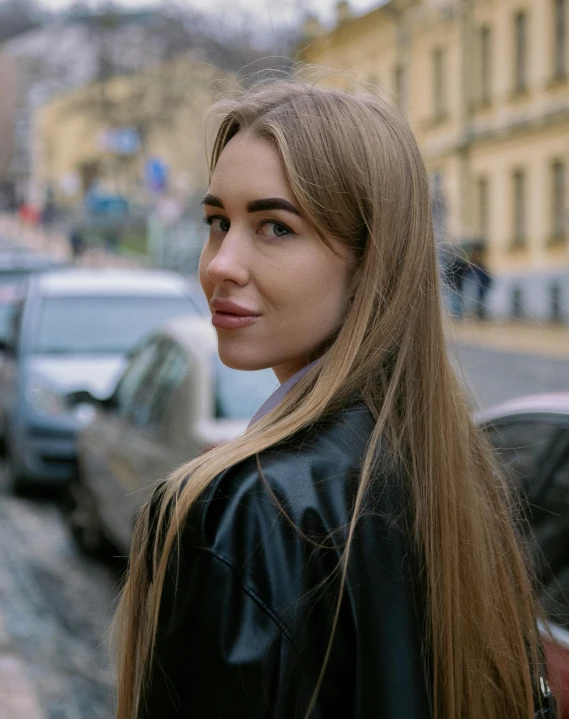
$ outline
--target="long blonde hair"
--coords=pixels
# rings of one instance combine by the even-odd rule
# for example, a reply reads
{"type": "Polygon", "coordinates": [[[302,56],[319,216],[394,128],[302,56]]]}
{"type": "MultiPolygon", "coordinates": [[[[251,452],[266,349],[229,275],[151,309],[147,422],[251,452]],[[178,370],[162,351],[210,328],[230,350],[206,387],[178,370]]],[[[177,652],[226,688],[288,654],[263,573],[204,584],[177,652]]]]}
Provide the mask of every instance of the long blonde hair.
{"type": "Polygon", "coordinates": [[[135,528],[128,575],[116,617],[118,652],[118,719],[135,719],[153,654],[161,594],[167,563],[189,508],[221,471],[259,453],[340,406],[355,393],[361,393],[376,422],[368,447],[343,563],[344,578],[351,540],[367,488],[383,479],[373,472],[379,438],[385,438],[405,467],[412,499],[413,535],[427,598],[427,616],[424,639],[433,713],[437,719],[527,719],[532,715],[539,647],[536,625],[537,610],[525,560],[512,525],[509,492],[496,468],[488,445],[470,420],[467,403],[447,358],[426,170],[412,132],[400,114],[384,99],[367,93],[353,95],[299,81],[276,81],[253,88],[218,106],[223,115],[212,151],[211,171],[231,137],[243,130],[270,141],[280,154],[289,182],[304,214],[324,236],[334,236],[356,250],[358,260],[354,293],[344,322],[322,360],[288,393],[283,401],[242,436],[182,466],[160,487],[156,519],[151,527],[148,503],[135,528]]]}

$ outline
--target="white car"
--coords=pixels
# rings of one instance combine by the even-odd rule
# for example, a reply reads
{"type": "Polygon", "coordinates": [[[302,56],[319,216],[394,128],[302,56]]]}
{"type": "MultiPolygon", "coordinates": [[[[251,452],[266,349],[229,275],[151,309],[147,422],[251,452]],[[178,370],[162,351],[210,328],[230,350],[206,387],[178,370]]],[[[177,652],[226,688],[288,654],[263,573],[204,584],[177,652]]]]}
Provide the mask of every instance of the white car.
{"type": "MultiPolygon", "coordinates": [[[[97,553],[109,545],[128,555],[135,520],[144,502],[158,482],[176,468],[211,447],[233,438],[244,431],[252,415],[279,384],[271,370],[251,372],[237,371],[225,367],[218,359],[216,334],[209,319],[190,317],[173,320],[149,337],[132,359],[113,395],[107,400],[93,403],[95,417],[79,434],[77,477],[70,485],[71,511],[69,516],[74,534],[83,548],[97,553]]],[[[75,400],[84,401],[90,399],[86,394],[77,394],[75,400]]],[[[79,404],[88,413],[89,407],[79,404]]]]}
{"type": "Polygon", "coordinates": [[[70,392],[86,390],[98,398],[111,394],[128,361],[128,355],[145,336],[172,317],[208,313],[199,284],[174,273],[151,270],[64,269],[32,276],[22,299],[14,309],[8,334],[0,344],[4,351],[0,374],[0,434],[4,434],[11,481],[14,491],[33,486],[64,486],[75,473],[75,436],[83,418],[65,404],[64,398],[70,392]]]}

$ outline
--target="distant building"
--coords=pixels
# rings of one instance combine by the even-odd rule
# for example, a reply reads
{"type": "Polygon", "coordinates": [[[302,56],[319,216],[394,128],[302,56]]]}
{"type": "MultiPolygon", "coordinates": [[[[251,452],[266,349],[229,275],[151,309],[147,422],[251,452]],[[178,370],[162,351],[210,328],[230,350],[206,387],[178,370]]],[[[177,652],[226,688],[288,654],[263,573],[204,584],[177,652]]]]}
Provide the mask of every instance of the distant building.
{"type": "Polygon", "coordinates": [[[569,322],[569,53],[569,0],[391,0],[363,16],[353,17],[346,2],[339,3],[337,27],[325,33],[311,21],[301,57],[307,63],[349,71],[354,78],[388,90],[410,121],[423,152],[432,179],[437,235],[465,245],[476,243],[483,246],[489,266],[496,279],[489,298],[491,314],[496,317],[517,316],[532,319],[569,322]]]}
{"type": "MultiPolygon", "coordinates": [[[[101,44],[98,40],[97,15],[87,13],[70,20],[61,20],[18,35],[0,45],[0,95],[2,99],[0,110],[0,199],[1,203],[1,187],[10,185],[18,202],[28,201],[41,204],[43,199],[30,181],[32,173],[31,148],[34,116],[40,106],[58,94],[93,81],[105,70],[101,66],[101,44]],[[6,96],[10,102],[3,101],[6,96]]],[[[152,19],[152,12],[123,12],[118,16],[120,39],[110,51],[118,57],[112,57],[126,70],[140,67],[141,57],[149,64],[155,62],[160,48],[150,46],[143,26],[152,19]]]]}
{"type": "Polygon", "coordinates": [[[32,184],[45,194],[50,187],[57,205],[73,208],[80,205],[89,191],[95,190],[113,195],[120,195],[137,203],[159,202],[166,195],[186,199],[197,191],[205,191],[208,182],[204,140],[204,118],[207,110],[214,100],[215,81],[225,74],[213,67],[182,56],[172,61],[140,73],[115,77],[105,82],[96,82],[59,95],[39,108],[35,116],[32,167],[32,184]]]}

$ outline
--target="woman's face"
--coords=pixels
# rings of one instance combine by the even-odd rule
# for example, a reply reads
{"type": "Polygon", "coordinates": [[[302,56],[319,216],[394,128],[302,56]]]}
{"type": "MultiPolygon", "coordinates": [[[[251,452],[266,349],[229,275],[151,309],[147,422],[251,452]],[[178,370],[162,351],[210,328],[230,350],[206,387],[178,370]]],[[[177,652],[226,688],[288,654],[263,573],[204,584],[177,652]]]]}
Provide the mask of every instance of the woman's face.
{"type": "Polygon", "coordinates": [[[206,219],[211,229],[200,259],[200,280],[212,312],[212,322],[217,330],[220,359],[230,368],[253,370],[272,367],[281,383],[304,366],[341,324],[347,310],[352,272],[351,259],[345,247],[330,237],[330,242],[341,255],[335,254],[320,238],[312,225],[304,218],[288,183],[280,156],[272,144],[241,131],[225,147],[216,166],[204,204],[206,219]]]}

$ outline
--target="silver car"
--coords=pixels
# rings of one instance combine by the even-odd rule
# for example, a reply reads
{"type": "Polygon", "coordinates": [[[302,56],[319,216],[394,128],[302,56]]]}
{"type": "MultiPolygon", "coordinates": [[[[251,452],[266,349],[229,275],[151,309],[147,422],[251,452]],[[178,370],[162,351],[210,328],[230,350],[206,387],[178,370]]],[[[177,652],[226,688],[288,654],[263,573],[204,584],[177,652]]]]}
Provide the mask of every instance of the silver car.
{"type": "MultiPolygon", "coordinates": [[[[70,518],[73,531],[82,546],[90,552],[98,551],[109,544],[128,555],[134,521],[142,505],[159,480],[200,453],[241,433],[256,410],[279,384],[271,370],[248,372],[229,369],[221,364],[217,355],[216,335],[209,319],[191,317],[173,320],[146,341],[131,361],[111,398],[102,402],[95,402],[95,409],[79,403],[85,412],[94,411],[96,416],[78,435],[78,473],[70,488],[72,503],[70,518]]],[[[77,395],[77,399],[88,399],[87,395],[77,395]]]]}
{"type": "Polygon", "coordinates": [[[32,276],[24,297],[16,308],[9,337],[2,344],[4,357],[0,370],[0,434],[4,435],[12,488],[18,491],[32,485],[63,486],[73,477],[75,470],[75,439],[77,431],[85,420],[80,410],[70,409],[65,400],[67,393],[86,389],[96,397],[108,397],[128,362],[128,355],[143,337],[172,317],[204,312],[202,294],[197,284],[176,274],[149,270],[68,269],[32,276]]]}

